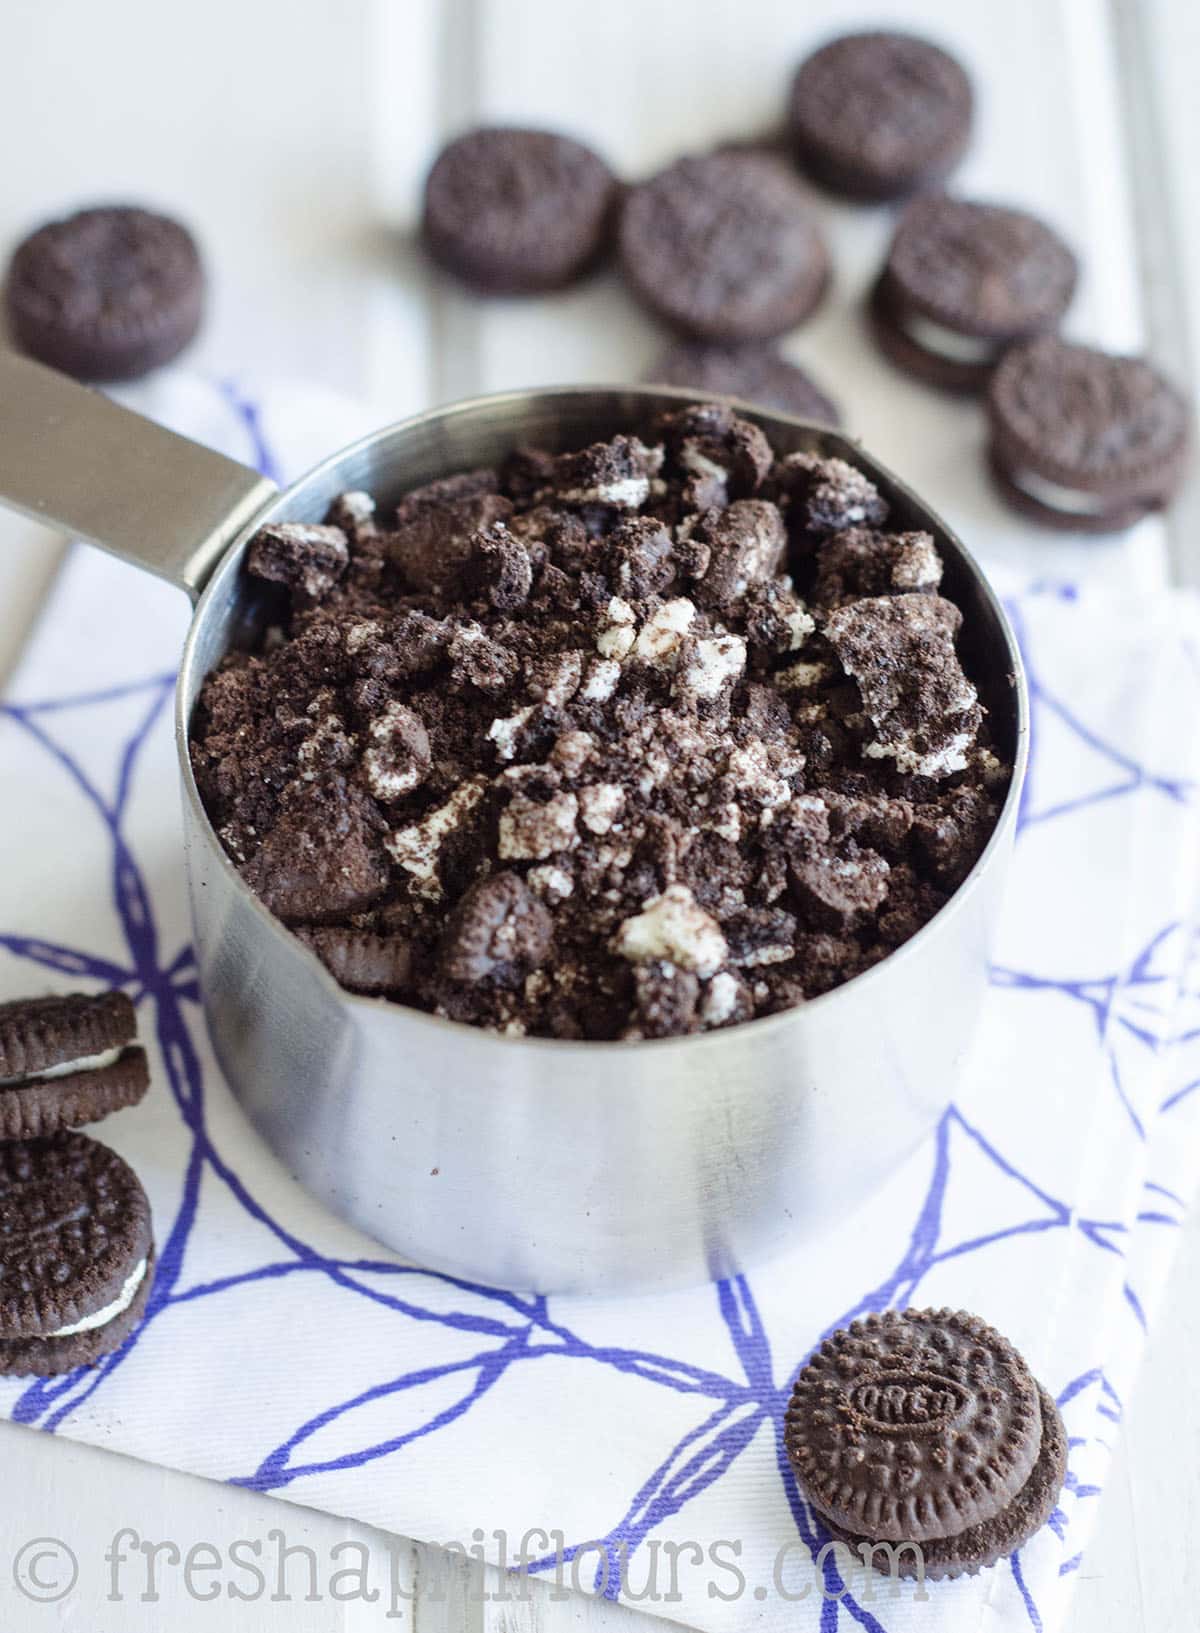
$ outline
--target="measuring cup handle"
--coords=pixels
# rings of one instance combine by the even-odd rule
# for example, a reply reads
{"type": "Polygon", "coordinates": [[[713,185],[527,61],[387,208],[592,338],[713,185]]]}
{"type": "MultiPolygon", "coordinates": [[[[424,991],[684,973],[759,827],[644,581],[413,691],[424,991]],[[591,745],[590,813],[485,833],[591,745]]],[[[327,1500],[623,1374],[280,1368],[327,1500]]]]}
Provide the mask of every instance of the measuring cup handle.
{"type": "Polygon", "coordinates": [[[58,373],[7,350],[0,350],[0,503],[88,541],[177,584],[196,599],[227,545],[277,492],[276,486],[253,470],[167,430],[58,373]]]}

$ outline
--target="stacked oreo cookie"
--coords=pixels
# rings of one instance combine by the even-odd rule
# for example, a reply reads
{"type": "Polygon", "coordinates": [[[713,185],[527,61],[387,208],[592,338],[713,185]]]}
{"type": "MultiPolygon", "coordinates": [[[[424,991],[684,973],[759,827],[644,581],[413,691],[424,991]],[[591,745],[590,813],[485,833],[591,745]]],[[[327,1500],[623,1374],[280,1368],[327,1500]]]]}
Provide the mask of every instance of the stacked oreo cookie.
{"type": "Polygon", "coordinates": [[[785,1445],[798,1486],[832,1537],[882,1571],[934,1579],[973,1575],[1013,1553],[1041,1528],[1052,1514],[1067,1473],[1067,1436],[1056,1404],[1009,1342],[975,1315],[944,1309],[892,1311],[858,1320],[827,1338],[798,1375],[785,1419],[785,1445]]]}
{"type": "Polygon", "coordinates": [[[145,1052],[136,1044],[136,1016],[126,995],[114,991],[94,997],[78,994],[0,1003],[0,1373],[51,1375],[94,1363],[120,1346],[142,1316],[153,1279],[154,1252],[149,1204],[137,1176],[117,1154],[76,1130],[143,1099],[149,1081],[145,1052]]]}

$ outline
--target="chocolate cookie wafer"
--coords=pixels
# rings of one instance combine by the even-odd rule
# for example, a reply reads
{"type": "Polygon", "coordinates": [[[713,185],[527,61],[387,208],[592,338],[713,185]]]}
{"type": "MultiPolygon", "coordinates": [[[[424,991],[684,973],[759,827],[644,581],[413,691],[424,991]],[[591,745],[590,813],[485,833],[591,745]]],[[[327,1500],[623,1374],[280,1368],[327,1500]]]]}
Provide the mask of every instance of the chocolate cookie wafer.
{"type": "Polygon", "coordinates": [[[0,1005],[0,1139],[24,1139],[48,1135],[98,1120],[143,1098],[149,1082],[145,1052],[136,1045],[136,1017],[132,1003],[123,992],[110,992],[95,996],[72,994],[11,1001],[0,1005]]]}
{"type": "Polygon", "coordinates": [[[410,944],[403,938],[377,935],[368,931],[342,927],[300,927],[296,933],[311,949],[340,984],[348,990],[365,995],[387,995],[403,991],[410,981],[412,967],[412,954],[410,944]]]}
{"type": "MultiPolygon", "coordinates": [[[[824,1342],[798,1376],[786,1414],[785,1443],[800,1489],[832,1534],[858,1551],[863,1543],[915,1544],[926,1577],[971,1575],[1017,1549],[1047,1521],[1061,1489],[1066,1470],[1066,1437],[1056,1406],[1010,1343],[976,1316],[944,1309],[873,1314],[838,1331],[824,1342]]],[[[898,1561],[902,1574],[917,1573],[917,1553],[904,1549],[898,1561]]]]}
{"type": "Polygon", "coordinates": [[[92,1363],[118,1348],[142,1316],[153,1278],[154,1254],[148,1201],[136,1175],[117,1154],[80,1133],[63,1133],[52,1138],[0,1143],[0,1373],[53,1375],[92,1363]]]}

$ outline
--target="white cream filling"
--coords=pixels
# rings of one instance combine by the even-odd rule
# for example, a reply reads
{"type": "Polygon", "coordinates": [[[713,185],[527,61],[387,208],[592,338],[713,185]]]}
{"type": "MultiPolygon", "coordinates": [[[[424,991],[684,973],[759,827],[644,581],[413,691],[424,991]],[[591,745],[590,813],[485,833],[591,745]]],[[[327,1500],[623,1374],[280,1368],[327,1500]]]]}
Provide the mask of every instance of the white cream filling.
{"type": "Polygon", "coordinates": [[[1098,516],[1104,514],[1111,502],[1100,496],[1069,488],[1044,478],[1032,471],[1021,469],[1007,474],[1013,483],[1032,498],[1051,508],[1068,513],[1086,516],[1098,516]]]}
{"type": "Polygon", "coordinates": [[[581,819],[590,832],[601,836],[608,833],[616,822],[624,806],[624,792],[618,785],[602,783],[585,786],[579,790],[578,797],[581,819]]]}
{"type": "Polygon", "coordinates": [[[614,659],[599,659],[593,661],[589,668],[581,694],[582,699],[586,701],[607,701],[615,692],[619,684],[621,676],[620,664],[614,659]]]}
{"type": "Polygon", "coordinates": [[[955,733],[941,749],[923,754],[909,742],[902,741],[865,743],[862,750],[864,757],[878,759],[893,757],[899,770],[903,773],[938,778],[967,768],[967,751],[973,741],[973,732],[955,733]]]}
{"type": "Polygon", "coordinates": [[[531,869],[527,877],[527,882],[544,894],[561,899],[569,898],[573,894],[574,882],[570,874],[561,868],[549,865],[543,865],[531,869]]]}
{"type": "Polygon", "coordinates": [[[733,843],[737,843],[741,839],[742,827],[740,807],[735,803],[730,801],[719,808],[714,818],[703,825],[708,830],[733,843]]]}
{"type": "Polygon", "coordinates": [[[695,441],[689,439],[684,442],[680,457],[682,465],[695,475],[724,484],[728,481],[729,471],[703,453],[695,441]]]}
{"type": "Polygon", "coordinates": [[[376,510],[375,500],[366,491],[356,490],[341,494],[336,501],[338,511],[353,523],[361,525],[367,524],[374,518],[376,510]]]}
{"type": "Polygon", "coordinates": [[[510,761],[515,757],[517,737],[521,729],[534,712],[534,706],[530,706],[519,709],[513,716],[494,719],[486,735],[488,740],[495,744],[499,758],[505,761],[510,761]]]}
{"type": "Polygon", "coordinates": [[[20,1086],[34,1081],[61,1077],[77,1072],[100,1070],[112,1065],[120,1058],[125,1046],[121,1045],[92,1055],[61,1063],[41,1070],[0,1078],[0,1089],[20,1086]]]}
{"type": "Polygon", "coordinates": [[[572,792],[559,792],[542,805],[518,793],[499,817],[498,855],[505,860],[544,860],[558,851],[572,848],[577,841],[576,824],[578,813],[578,797],[572,792]]]}
{"type": "Polygon", "coordinates": [[[709,1027],[720,1026],[734,1014],[738,998],[738,984],[736,978],[727,972],[720,972],[713,977],[709,983],[702,1006],[702,1018],[709,1027]]]}
{"type": "Polygon", "coordinates": [[[941,584],[943,565],[931,538],[925,534],[918,533],[901,547],[892,570],[892,581],[895,588],[907,590],[935,589],[941,584]]]}
{"type": "Polygon", "coordinates": [[[728,956],[727,944],[718,924],[696,901],[691,890],[686,885],[674,884],[646,903],[641,912],[622,921],[614,941],[615,952],[634,963],[664,960],[705,977],[714,975],[728,956]]]}
{"type": "Polygon", "coordinates": [[[650,495],[651,485],[649,478],[644,476],[634,476],[614,480],[609,483],[568,490],[557,496],[564,502],[577,504],[602,503],[624,508],[639,508],[650,495]]]}
{"type": "Polygon", "coordinates": [[[789,945],[762,946],[743,956],[732,960],[742,968],[752,968],[789,961],[795,954],[795,948],[789,945]]]}
{"type": "Polygon", "coordinates": [[[606,622],[596,635],[596,647],[603,659],[618,662],[628,654],[633,645],[637,635],[635,614],[632,607],[620,597],[612,597],[605,611],[606,622]]]}
{"type": "Polygon", "coordinates": [[[694,659],[683,669],[675,688],[701,699],[715,699],[727,682],[735,682],[745,669],[747,657],[746,642],[741,636],[732,635],[697,641],[694,652],[694,659]]]}
{"type": "Polygon", "coordinates": [[[138,1292],[147,1270],[147,1261],[143,1258],[127,1278],[117,1299],[107,1306],[83,1318],[79,1321],[56,1330],[46,1336],[50,1338],[61,1338],[88,1331],[107,1325],[129,1307],[138,1292]]]}
{"type": "Polygon", "coordinates": [[[458,785],[443,805],[426,816],[421,823],[393,831],[384,841],[385,847],[395,862],[413,876],[414,889],[431,900],[441,896],[441,886],[437,876],[438,859],[443,842],[471,814],[482,798],[487,786],[487,779],[478,775],[458,785]]]}
{"type": "Polygon", "coordinates": [[[811,661],[801,660],[776,673],[774,678],[776,686],[782,690],[801,690],[818,686],[832,677],[833,671],[829,665],[821,661],[811,661]]]}
{"type": "Polygon", "coordinates": [[[995,341],[962,334],[919,314],[907,312],[901,321],[901,326],[907,335],[926,350],[952,361],[968,363],[989,363],[995,358],[1001,346],[995,341]]]}
{"type": "Polygon", "coordinates": [[[688,598],[677,598],[666,602],[651,615],[637,635],[633,650],[636,656],[653,665],[660,665],[666,662],[676,650],[695,618],[696,608],[688,598]]]}
{"type": "Polygon", "coordinates": [[[784,614],[784,622],[789,632],[789,651],[799,650],[805,643],[807,639],[815,630],[815,621],[802,604],[798,604],[795,609],[784,614]]]}

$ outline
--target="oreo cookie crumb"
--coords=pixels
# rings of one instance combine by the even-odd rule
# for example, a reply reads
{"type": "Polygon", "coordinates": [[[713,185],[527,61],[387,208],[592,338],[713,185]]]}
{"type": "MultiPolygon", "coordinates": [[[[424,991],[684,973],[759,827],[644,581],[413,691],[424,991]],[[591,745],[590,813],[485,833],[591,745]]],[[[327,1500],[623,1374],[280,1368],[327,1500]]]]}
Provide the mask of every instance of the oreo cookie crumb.
{"type": "Polygon", "coordinates": [[[301,589],[313,600],[318,600],[344,572],[349,560],[347,540],[344,531],[337,526],[291,523],[280,523],[262,527],[256,535],[247,557],[247,571],[260,579],[301,589]]]}

